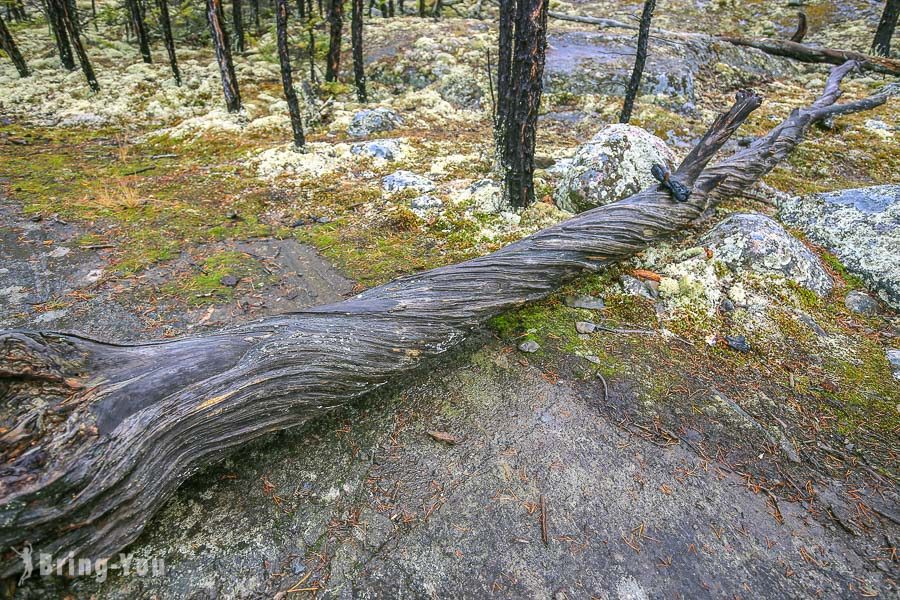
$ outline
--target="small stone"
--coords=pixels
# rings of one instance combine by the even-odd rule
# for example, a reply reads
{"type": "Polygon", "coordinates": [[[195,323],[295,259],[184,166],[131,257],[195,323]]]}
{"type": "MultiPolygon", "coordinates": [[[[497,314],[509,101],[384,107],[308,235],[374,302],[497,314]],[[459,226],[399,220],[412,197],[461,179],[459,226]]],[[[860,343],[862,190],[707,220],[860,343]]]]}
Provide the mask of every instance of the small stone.
{"type": "Polygon", "coordinates": [[[892,370],[893,376],[896,380],[900,380],[900,349],[886,350],[886,356],[892,370]]]}
{"type": "Polygon", "coordinates": [[[582,355],[582,358],[593,364],[597,365],[601,365],[602,363],[601,359],[598,356],[594,355],[582,355]]]}
{"type": "Polygon", "coordinates": [[[355,113],[348,128],[348,133],[354,137],[365,137],[374,133],[389,131],[395,129],[403,124],[403,120],[394,110],[382,107],[361,110],[355,113]]]}
{"type": "Polygon", "coordinates": [[[318,224],[326,224],[330,222],[331,220],[329,217],[325,216],[312,216],[312,221],[318,224]]]}
{"type": "Polygon", "coordinates": [[[735,306],[734,302],[730,299],[726,298],[721,303],[719,308],[721,312],[726,313],[726,314],[731,313],[735,310],[735,306]]]}
{"type": "Polygon", "coordinates": [[[845,306],[854,313],[861,314],[867,316],[873,316],[879,314],[879,305],[877,301],[869,295],[865,293],[857,291],[850,291],[845,298],[845,306]]]}
{"type": "Polygon", "coordinates": [[[596,326],[594,323],[586,321],[577,321],[575,324],[576,331],[580,334],[588,334],[592,333],[596,330],[596,326]]]}
{"type": "Polygon", "coordinates": [[[431,191],[435,188],[434,182],[424,177],[408,171],[399,170],[383,178],[382,183],[383,189],[387,192],[395,192],[402,191],[406,189],[413,189],[423,193],[431,191]]]}
{"type": "Polygon", "coordinates": [[[229,287],[236,287],[240,279],[232,275],[225,275],[220,278],[219,283],[224,286],[229,287]]]}
{"type": "Polygon", "coordinates": [[[536,352],[540,349],[540,345],[536,342],[532,340],[524,341],[518,345],[518,349],[523,352],[528,353],[532,353],[536,352]]]}
{"type": "Polygon", "coordinates": [[[43,217],[39,214],[35,215],[33,215],[29,220],[36,223],[42,221],[43,217]]]}
{"type": "Polygon", "coordinates": [[[652,300],[653,296],[643,282],[637,278],[630,275],[622,275],[620,278],[620,283],[624,291],[629,295],[646,298],[652,300]]]}
{"type": "Polygon", "coordinates": [[[751,348],[745,337],[743,335],[729,336],[725,335],[724,338],[729,347],[737,351],[744,353],[750,352],[751,348]]]}
{"type": "Polygon", "coordinates": [[[572,296],[566,297],[565,302],[566,306],[573,308],[580,308],[590,310],[602,310],[605,306],[604,300],[600,298],[588,296],[572,296]]]}
{"type": "Polygon", "coordinates": [[[442,207],[443,203],[441,200],[430,195],[425,194],[410,201],[410,208],[417,213],[424,212],[428,210],[442,207]]]}
{"type": "Polygon", "coordinates": [[[399,143],[395,140],[374,140],[370,141],[357,143],[351,146],[351,154],[386,160],[395,160],[400,157],[401,151],[399,143]]]}

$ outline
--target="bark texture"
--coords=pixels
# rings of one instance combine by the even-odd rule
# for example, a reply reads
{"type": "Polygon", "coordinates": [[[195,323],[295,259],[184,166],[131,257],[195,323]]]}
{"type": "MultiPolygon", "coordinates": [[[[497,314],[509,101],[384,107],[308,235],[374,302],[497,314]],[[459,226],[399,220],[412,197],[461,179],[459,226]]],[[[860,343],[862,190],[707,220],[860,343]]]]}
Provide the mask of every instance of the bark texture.
{"type": "Polygon", "coordinates": [[[74,58],[68,36],[66,27],[55,0],[44,0],[49,23],[54,36],[58,54],[64,67],[69,70],[75,70],[75,65],[74,58]]]}
{"type": "Polygon", "coordinates": [[[88,56],[81,42],[79,34],[69,10],[68,3],[64,0],[49,0],[50,4],[54,4],[67,33],[88,84],[92,91],[99,91],[100,87],[97,80],[88,56]]]}
{"type": "Polygon", "coordinates": [[[26,77],[31,74],[11,34],[1,16],[0,17],[0,46],[11,60],[19,73],[20,77],[26,77]]]}
{"type": "Polygon", "coordinates": [[[645,0],[641,17],[634,68],[627,88],[623,106],[620,116],[620,123],[628,123],[631,117],[634,101],[638,93],[643,71],[647,56],[650,33],[650,27],[654,10],[655,10],[656,0],[645,0]]]}
{"type": "Polygon", "coordinates": [[[330,0],[328,13],[329,29],[329,45],[326,60],[326,64],[325,81],[336,81],[338,77],[340,69],[341,48],[343,19],[343,0],[330,0]]]}
{"type": "MultiPolygon", "coordinates": [[[[764,137],[713,167],[706,164],[762,100],[752,92],[740,92],[732,108],[721,115],[672,176],[694,190],[689,202],[677,203],[656,185],[622,201],[588,211],[490,254],[473,260],[404,277],[341,302],[231,328],[211,335],[130,345],[109,344],[70,334],[22,331],[0,332],[0,404],[3,408],[0,441],[0,547],[32,543],[35,551],[95,558],[110,556],[137,537],[147,522],[187,477],[245,443],[275,430],[297,426],[375,388],[458,344],[472,329],[494,314],[549,295],[557,286],[584,271],[602,269],[693,223],[709,206],[748,187],[788,155],[815,120],[872,108],[885,102],[889,92],[837,106],[840,79],[856,65],[851,63],[834,70],[819,101],[795,112],[764,137]]],[[[0,575],[9,575],[21,565],[10,552],[0,564],[0,575]]]]}
{"type": "Polygon", "coordinates": [[[245,46],[243,18],[242,0],[232,0],[232,15],[235,37],[234,43],[236,52],[244,52],[245,46]]]}
{"type": "Polygon", "coordinates": [[[514,207],[528,206],[535,201],[533,178],[537,120],[542,90],[545,59],[548,9],[549,0],[500,0],[497,114],[495,136],[498,166],[501,172],[505,199],[514,207]]]}
{"type": "Polygon", "coordinates": [[[808,30],[807,19],[806,15],[802,11],[798,13],[798,24],[796,29],[794,33],[790,39],[791,42],[800,43],[803,41],[808,30]]]}
{"type": "Polygon", "coordinates": [[[358,101],[365,104],[367,100],[366,81],[364,67],[363,42],[363,0],[352,0],[351,33],[354,74],[354,78],[358,101]]]}
{"type": "Polygon", "coordinates": [[[210,27],[212,39],[219,67],[227,109],[230,113],[239,112],[241,108],[241,100],[232,58],[227,32],[224,27],[224,14],[220,0],[207,0],[207,19],[210,27]]]}
{"type": "Polygon", "coordinates": [[[874,55],[887,57],[890,53],[891,42],[900,14],[900,0],[886,0],[883,12],[873,40],[872,51],[874,55]]]}
{"type": "Polygon", "coordinates": [[[171,69],[175,80],[178,85],[181,85],[181,80],[180,71],[178,66],[168,7],[168,0],[158,0],[158,5],[160,13],[160,24],[162,28],[166,47],[171,69]]]}
{"type": "Polygon", "coordinates": [[[149,39],[142,12],[139,0],[127,0],[131,18],[132,25],[134,29],[139,45],[143,61],[148,64],[152,63],[152,59],[149,44],[149,39]]]}
{"type": "Polygon", "coordinates": [[[300,110],[296,93],[293,86],[288,44],[287,25],[288,10],[287,5],[287,0],[275,0],[276,22],[276,34],[282,81],[285,96],[288,106],[290,116],[295,147],[301,148],[305,145],[305,141],[300,110]]]}
{"type": "Polygon", "coordinates": [[[861,69],[881,73],[893,75],[900,75],[900,60],[883,57],[871,56],[858,52],[826,48],[814,47],[790,41],[770,39],[750,39],[727,37],[722,37],[721,40],[740,46],[753,47],[769,54],[790,58],[804,62],[840,65],[847,61],[856,61],[861,69]]]}

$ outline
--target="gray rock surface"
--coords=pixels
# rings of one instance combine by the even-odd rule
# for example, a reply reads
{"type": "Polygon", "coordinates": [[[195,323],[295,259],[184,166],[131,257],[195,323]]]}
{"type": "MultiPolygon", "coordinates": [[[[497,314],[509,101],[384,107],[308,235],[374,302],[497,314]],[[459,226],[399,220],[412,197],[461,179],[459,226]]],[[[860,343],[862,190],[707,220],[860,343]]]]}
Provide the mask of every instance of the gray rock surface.
{"type": "Polygon", "coordinates": [[[868,294],[855,290],[851,290],[847,295],[845,299],[845,306],[850,310],[856,313],[868,316],[873,316],[878,314],[880,309],[878,302],[868,294]]]}
{"type": "Polygon", "coordinates": [[[891,367],[893,375],[895,379],[900,380],[900,349],[891,349],[886,352],[886,356],[891,367]]]}
{"type": "Polygon", "coordinates": [[[348,133],[354,137],[365,137],[375,133],[390,131],[397,128],[403,124],[403,120],[397,112],[391,109],[383,107],[378,107],[371,109],[364,109],[355,113],[348,128],[348,133]]]}
{"type": "Polygon", "coordinates": [[[848,270],[857,275],[882,299],[894,308],[900,308],[900,185],[895,184],[845,190],[802,197],[779,197],[781,221],[800,229],[813,241],[823,246],[837,257],[848,270]]]}
{"type": "Polygon", "coordinates": [[[561,177],[554,194],[555,204],[562,209],[572,212],[580,212],[625,198],[654,183],[650,168],[655,162],[671,166],[674,161],[674,156],[661,139],[640,128],[622,124],[615,124],[604,127],[588,142],[577,149],[574,158],[559,170],[561,177]]]}
{"type": "Polygon", "coordinates": [[[415,212],[421,216],[428,212],[429,210],[441,208],[443,206],[443,202],[439,199],[427,194],[415,198],[410,201],[410,208],[415,212]]]}
{"type": "Polygon", "coordinates": [[[382,187],[387,192],[397,192],[409,189],[413,189],[423,193],[431,191],[435,188],[434,183],[427,178],[408,171],[400,170],[384,177],[382,181],[382,187]]]}
{"type": "MultiPolygon", "coordinates": [[[[628,432],[615,419],[598,416],[598,379],[548,381],[541,369],[513,364],[502,347],[489,343],[483,350],[416,378],[416,382],[343,409],[314,423],[246,446],[235,456],[191,479],[163,508],[128,552],[165,559],[165,576],[136,578],[113,573],[104,584],[89,578],[29,580],[19,596],[27,600],[61,596],[111,598],[269,598],[292,587],[321,587],[321,598],[572,598],[596,596],[616,598],[697,597],[730,597],[753,589],[767,597],[843,597],[847,582],[861,576],[872,589],[888,592],[890,571],[878,571],[869,558],[878,553],[879,537],[870,545],[836,527],[820,527],[801,503],[779,501],[781,523],[773,518],[766,494],[752,492],[740,476],[712,466],[684,444],[666,446],[628,432]],[[426,433],[437,429],[460,440],[455,446],[439,443],[426,433]],[[541,542],[540,499],[547,506],[547,544],[541,542]],[[804,563],[798,547],[815,554],[815,562],[804,563]],[[784,576],[788,564],[794,576],[784,576]]],[[[791,442],[776,430],[762,427],[734,401],[723,407],[721,392],[692,399],[738,438],[760,447],[774,440],[788,452],[791,442]]],[[[609,403],[637,404],[628,382],[608,378],[609,403]]],[[[817,480],[838,514],[852,514],[855,506],[817,480]]],[[[695,430],[686,434],[697,442],[703,439],[695,430]]]]}
{"type": "Polygon", "coordinates": [[[771,218],[757,214],[734,214],[724,220],[701,239],[701,244],[713,249],[714,257],[734,270],[743,269],[782,276],[820,295],[827,295],[834,286],[831,278],[816,255],[771,218]]]}

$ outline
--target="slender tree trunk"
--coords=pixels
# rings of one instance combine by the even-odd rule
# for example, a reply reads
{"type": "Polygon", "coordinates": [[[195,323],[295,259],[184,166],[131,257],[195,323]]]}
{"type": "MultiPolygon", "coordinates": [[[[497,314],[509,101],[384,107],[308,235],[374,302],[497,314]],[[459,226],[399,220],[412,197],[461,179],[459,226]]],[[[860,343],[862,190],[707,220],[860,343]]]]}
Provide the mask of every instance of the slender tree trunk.
{"type": "Polygon", "coordinates": [[[288,45],[287,22],[288,15],[287,0],[275,0],[277,46],[280,64],[281,76],[285,95],[289,110],[292,127],[294,143],[296,148],[301,148],[305,145],[305,141],[300,110],[292,81],[292,75],[288,45]]]}
{"type": "Polygon", "coordinates": [[[379,12],[381,13],[382,18],[388,18],[388,9],[386,0],[380,0],[379,8],[379,12]]]}
{"type": "Polygon", "coordinates": [[[395,15],[395,7],[394,0],[389,0],[388,3],[388,9],[389,15],[392,19],[395,15]]]}
{"type": "Polygon", "coordinates": [[[31,74],[11,34],[1,16],[0,18],[0,46],[13,62],[21,78],[26,77],[31,74]]]}
{"type": "Polygon", "coordinates": [[[317,83],[317,77],[315,71],[315,36],[311,21],[308,27],[308,63],[310,75],[310,83],[314,84],[317,83]]]}
{"type": "Polygon", "coordinates": [[[260,33],[259,0],[251,0],[251,9],[253,17],[254,23],[255,32],[258,37],[260,33]]]}
{"type": "Polygon", "coordinates": [[[426,9],[425,0],[419,0],[418,3],[418,7],[419,17],[421,18],[425,18],[426,14],[426,9]]]}
{"type": "Polygon", "coordinates": [[[793,35],[791,36],[790,41],[801,44],[806,35],[808,28],[807,18],[804,12],[800,11],[798,14],[798,25],[793,35]]]}
{"type": "Polygon", "coordinates": [[[47,11],[48,19],[48,23],[53,33],[60,59],[65,69],[70,70],[75,70],[75,62],[66,27],[59,10],[57,3],[53,0],[45,0],[45,7],[47,11]]]}
{"type": "Polygon", "coordinates": [[[873,54],[880,56],[890,56],[890,50],[891,42],[900,14],[900,0],[886,0],[884,9],[873,41],[872,50],[873,54]]]}
{"type": "MultiPolygon", "coordinates": [[[[688,202],[674,202],[669,192],[655,185],[621,201],[583,213],[487,255],[464,262],[407,276],[338,303],[265,319],[201,336],[133,345],[104,343],[76,335],[15,330],[0,332],[0,403],[5,407],[0,462],[0,548],[18,547],[27,542],[38,552],[89,559],[109,558],[137,537],[168,498],[191,475],[266,434],[306,423],[399,377],[457,346],[471,331],[492,316],[546,296],[582,272],[604,269],[687,227],[721,199],[738,196],[775,167],[799,144],[811,124],[825,118],[867,110],[884,103],[891,92],[884,90],[867,98],[838,106],[840,80],[855,66],[849,63],[832,71],[822,96],[809,107],[799,108],[754,143],[715,165],[707,164],[763,100],[751,92],[738,93],[735,104],[717,119],[671,177],[694,190],[688,202]]],[[[0,553],[0,576],[7,577],[23,567],[13,552],[0,553]]]]}
{"type": "Polygon", "coordinates": [[[535,194],[533,180],[537,117],[540,104],[546,45],[548,0],[501,0],[500,33],[498,67],[498,103],[497,134],[498,165],[503,178],[504,197],[512,207],[526,207],[535,201],[535,194]]]}
{"type": "Polygon", "coordinates": [[[358,102],[367,103],[367,97],[364,67],[363,44],[363,0],[352,0],[351,36],[354,72],[354,77],[357,93],[358,102]]]}
{"type": "MultiPolygon", "coordinates": [[[[306,12],[305,7],[306,5],[305,0],[297,0],[298,15],[300,19],[305,21],[306,17],[306,12]]],[[[276,9],[277,11],[277,6],[276,9]]]]}
{"type": "Polygon", "coordinates": [[[325,81],[337,81],[340,68],[341,49],[343,18],[343,0],[330,0],[328,15],[330,36],[327,57],[325,81]]]}
{"type": "Polygon", "coordinates": [[[76,0],[66,0],[67,8],[69,16],[76,31],[80,37],[81,32],[81,28],[78,13],[77,5],[76,0]]]}
{"type": "Polygon", "coordinates": [[[442,4],[442,0],[434,0],[432,12],[432,18],[439,18],[441,14],[442,4]]]}
{"type": "Polygon", "coordinates": [[[643,71],[647,56],[650,33],[650,27],[656,0],[645,0],[641,17],[636,53],[636,57],[630,81],[627,88],[624,102],[619,121],[627,124],[630,120],[635,99],[639,91],[643,71]]]}
{"type": "Polygon", "coordinates": [[[174,42],[168,8],[168,0],[157,0],[160,13],[160,23],[163,31],[165,43],[173,76],[177,84],[181,86],[181,79],[177,61],[174,42]]]}
{"type": "Polygon", "coordinates": [[[85,50],[82,44],[76,28],[69,13],[68,3],[64,0],[50,0],[50,2],[56,4],[56,8],[65,27],[80,64],[89,86],[94,92],[99,91],[100,88],[85,50]]]}
{"type": "Polygon", "coordinates": [[[227,109],[230,114],[241,110],[241,100],[232,58],[227,32],[224,27],[224,12],[222,8],[221,0],[207,0],[207,19],[210,27],[212,39],[219,67],[227,109]]]}
{"type": "Polygon", "coordinates": [[[141,8],[139,4],[139,0],[127,0],[128,5],[131,17],[131,22],[136,35],[143,61],[148,64],[152,64],[152,59],[150,49],[148,36],[141,8]]]}
{"type": "Polygon", "coordinates": [[[232,14],[235,36],[235,50],[238,52],[244,52],[245,46],[242,7],[242,0],[232,0],[232,14]]]}

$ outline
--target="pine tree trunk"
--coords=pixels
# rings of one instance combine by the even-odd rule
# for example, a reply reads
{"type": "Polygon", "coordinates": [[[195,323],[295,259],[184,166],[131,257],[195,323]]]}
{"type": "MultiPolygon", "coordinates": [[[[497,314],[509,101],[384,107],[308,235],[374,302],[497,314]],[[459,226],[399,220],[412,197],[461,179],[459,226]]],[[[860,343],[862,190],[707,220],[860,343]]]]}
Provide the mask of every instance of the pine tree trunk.
{"type": "Polygon", "coordinates": [[[498,99],[497,136],[498,166],[502,176],[505,200],[513,207],[526,207],[535,201],[533,178],[537,120],[542,92],[542,82],[546,50],[548,0],[501,0],[500,35],[498,66],[498,99]]]}
{"type": "Polygon", "coordinates": [[[76,32],[80,36],[81,32],[80,23],[79,19],[78,14],[77,4],[75,0],[66,0],[67,7],[67,11],[69,15],[76,32]]]}
{"type": "Polygon", "coordinates": [[[382,18],[388,18],[388,11],[387,4],[386,0],[380,0],[379,8],[379,12],[381,13],[382,18]]]}
{"type": "Polygon", "coordinates": [[[160,23],[163,31],[165,43],[173,76],[177,84],[181,86],[181,79],[180,72],[178,67],[173,36],[171,27],[171,23],[168,8],[168,0],[157,0],[160,12],[160,23]]]}
{"type": "Polygon", "coordinates": [[[51,4],[55,4],[55,7],[65,28],[76,55],[78,59],[89,86],[94,92],[99,91],[100,88],[95,76],[92,66],[82,44],[76,28],[69,13],[68,4],[66,0],[49,0],[51,4]]]}
{"type": "Polygon", "coordinates": [[[337,81],[340,68],[341,49],[343,18],[343,0],[330,0],[329,5],[328,17],[330,28],[330,34],[325,77],[325,81],[337,81]]]}
{"type": "Polygon", "coordinates": [[[872,50],[873,54],[880,56],[890,56],[890,50],[891,42],[900,14],[900,0],[886,0],[884,9],[873,41],[872,50]]]}
{"type": "Polygon", "coordinates": [[[301,20],[305,20],[306,16],[305,12],[305,0],[297,0],[298,15],[301,20]]]}
{"type": "Polygon", "coordinates": [[[256,35],[259,36],[260,32],[259,4],[259,0],[251,0],[251,8],[253,16],[256,35]]]}
{"type": "Polygon", "coordinates": [[[418,10],[420,19],[421,18],[425,18],[426,14],[426,9],[425,0],[419,0],[418,5],[418,10]]]}
{"type": "Polygon", "coordinates": [[[143,14],[138,0],[127,0],[128,6],[130,12],[132,25],[134,29],[139,45],[143,61],[148,64],[152,64],[152,59],[150,51],[148,35],[144,21],[143,14]]]}
{"type": "Polygon", "coordinates": [[[627,124],[630,120],[635,99],[639,91],[643,71],[647,56],[650,33],[650,28],[653,12],[655,8],[656,0],[645,0],[641,18],[634,67],[626,92],[625,98],[619,121],[627,124]]]}
{"type": "Polygon", "coordinates": [[[296,94],[292,82],[292,75],[288,45],[287,22],[287,0],[275,0],[277,45],[280,64],[281,75],[285,96],[289,110],[295,147],[302,148],[305,144],[301,115],[296,94]]]}
{"type": "Polygon", "coordinates": [[[315,84],[317,80],[315,71],[315,34],[311,22],[308,26],[308,63],[310,75],[310,83],[315,84]]]}
{"type": "Polygon", "coordinates": [[[233,113],[240,111],[241,107],[241,100],[235,72],[227,33],[223,25],[225,20],[221,0],[207,0],[207,19],[210,27],[212,39],[219,67],[223,88],[224,95],[228,112],[233,113]]]}
{"type": "Polygon", "coordinates": [[[17,46],[2,17],[0,17],[0,46],[13,62],[21,78],[31,75],[28,67],[19,51],[17,46]]]}
{"type": "Polygon", "coordinates": [[[71,71],[75,69],[75,63],[65,24],[62,19],[60,12],[54,0],[45,0],[45,7],[47,12],[49,25],[53,33],[59,56],[64,68],[71,71]]]}
{"type": "Polygon", "coordinates": [[[235,50],[238,52],[244,52],[245,46],[243,22],[242,0],[232,0],[232,14],[235,37],[235,50]]]}
{"type": "Polygon", "coordinates": [[[354,70],[354,77],[357,93],[358,102],[367,103],[367,97],[364,67],[363,44],[363,0],[352,0],[351,38],[354,70]]]}

